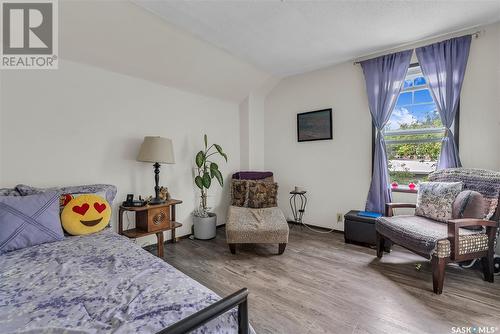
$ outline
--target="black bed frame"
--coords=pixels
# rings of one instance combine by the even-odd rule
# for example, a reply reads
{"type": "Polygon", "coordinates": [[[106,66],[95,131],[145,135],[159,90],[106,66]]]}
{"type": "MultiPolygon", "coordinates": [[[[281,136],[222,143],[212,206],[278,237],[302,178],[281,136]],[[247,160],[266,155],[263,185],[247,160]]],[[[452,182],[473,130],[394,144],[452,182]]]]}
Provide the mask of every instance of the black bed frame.
{"type": "Polygon", "coordinates": [[[249,334],[248,310],[247,297],[249,292],[247,288],[244,288],[236,292],[209,306],[201,310],[158,332],[157,334],[180,334],[189,333],[207,322],[238,306],[238,334],[249,334]]]}

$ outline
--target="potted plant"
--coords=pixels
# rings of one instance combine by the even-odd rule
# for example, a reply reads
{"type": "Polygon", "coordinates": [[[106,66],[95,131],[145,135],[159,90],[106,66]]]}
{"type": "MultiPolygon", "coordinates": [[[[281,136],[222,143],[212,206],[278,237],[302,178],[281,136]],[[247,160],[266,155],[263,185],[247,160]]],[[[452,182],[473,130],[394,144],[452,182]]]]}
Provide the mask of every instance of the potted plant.
{"type": "Polygon", "coordinates": [[[223,184],[223,177],[217,164],[212,161],[213,157],[222,156],[227,163],[227,156],[223,151],[221,146],[217,144],[208,145],[207,135],[205,133],[204,138],[204,150],[199,151],[196,155],[195,159],[197,175],[195,177],[195,184],[199,189],[201,194],[199,207],[194,212],[193,224],[194,226],[194,237],[197,239],[213,239],[216,235],[216,226],[217,218],[215,213],[211,212],[209,207],[207,205],[207,193],[215,178],[222,188],[223,184]]]}

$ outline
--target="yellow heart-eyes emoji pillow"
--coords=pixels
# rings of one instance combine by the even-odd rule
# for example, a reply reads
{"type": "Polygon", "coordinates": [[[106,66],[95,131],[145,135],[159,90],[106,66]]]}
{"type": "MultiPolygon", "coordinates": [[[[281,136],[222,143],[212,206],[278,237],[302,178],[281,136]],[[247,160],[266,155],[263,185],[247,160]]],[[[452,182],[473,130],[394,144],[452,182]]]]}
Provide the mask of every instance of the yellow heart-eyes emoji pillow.
{"type": "Polygon", "coordinates": [[[111,208],[108,202],[101,196],[89,194],[85,194],[74,198],[67,203],[61,214],[61,220],[64,230],[71,235],[84,235],[94,233],[99,231],[106,227],[110,220],[111,214],[111,208]]]}

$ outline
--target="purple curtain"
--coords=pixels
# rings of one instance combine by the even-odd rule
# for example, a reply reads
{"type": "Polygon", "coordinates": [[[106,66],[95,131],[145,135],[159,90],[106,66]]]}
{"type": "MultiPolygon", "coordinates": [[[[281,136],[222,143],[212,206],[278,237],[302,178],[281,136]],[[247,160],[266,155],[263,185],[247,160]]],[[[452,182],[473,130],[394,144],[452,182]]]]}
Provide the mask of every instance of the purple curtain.
{"type": "Polygon", "coordinates": [[[450,129],[453,123],[456,114],[468,58],[471,41],[471,35],[455,38],[416,49],[416,54],[424,75],[428,83],[442,122],[446,130],[443,140],[437,169],[461,167],[461,164],[453,134],[450,129]]]}
{"type": "Polygon", "coordinates": [[[365,79],[367,93],[370,112],[372,116],[373,125],[376,129],[376,136],[373,171],[372,179],[366,205],[366,210],[384,214],[386,203],[391,202],[391,193],[389,187],[389,180],[385,142],[382,131],[389,119],[396,102],[404,81],[410,62],[413,50],[408,50],[368,60],[361,62],[365,79]]]}

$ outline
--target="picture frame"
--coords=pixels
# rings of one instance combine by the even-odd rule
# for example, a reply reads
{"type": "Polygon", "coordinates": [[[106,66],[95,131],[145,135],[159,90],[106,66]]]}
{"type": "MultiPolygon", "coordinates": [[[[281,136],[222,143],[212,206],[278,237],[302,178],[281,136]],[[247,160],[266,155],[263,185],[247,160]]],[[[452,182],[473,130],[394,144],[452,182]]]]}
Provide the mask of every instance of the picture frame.
{"type": "Polygon", "coordinates": [[[333,140],[332,108],[324,109],[301,113],[297,113],[297,142],[303,142],[325,140],[333,140]]]}

